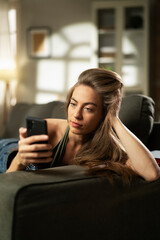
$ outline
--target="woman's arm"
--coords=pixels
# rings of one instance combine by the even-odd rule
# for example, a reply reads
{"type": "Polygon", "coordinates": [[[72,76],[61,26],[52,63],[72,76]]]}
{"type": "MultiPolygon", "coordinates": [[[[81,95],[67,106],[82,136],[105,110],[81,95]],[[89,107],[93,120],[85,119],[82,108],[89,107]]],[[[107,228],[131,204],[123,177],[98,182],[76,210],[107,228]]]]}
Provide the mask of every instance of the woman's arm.
{"type": "Polygon", "coordinates": [[[68,125],[66,120],[60,119],[46,119],[47,123],[48,133],[48,135],[39,135],[28,137],[27,136],[27,129],[25,128],[20,128],[19,132],[20,140],[18,144],[18,152],[14,159],[12,161],[7,171],[6,172],[16,171],[25,169],[29,164],[47,163],[52,161],[52,153],[51,149],[56,145],[63,135],[65,130],[67,126],[68,125]],[[43,141],[47,141],[50,143],[46,144],[35,144],[35,142],[40,142],[43,141]]]}
{"type": "Polygon", "coordinates": [[[14,159],[12,161],[7,171],[5,172],[11,172],[25,169],[27,165],[31,164],[44,163],[50,162],[52,159],[52,151],[51,153],[52,146],[49,144],[35,144],[35,142],[48,141],[49,137],[46,135],[38,135],[29,137],[25,136],[27,135],[27,131],[26,128],[20,128],[20,140],[18,144],[18,152],[14,159]]]}
{"type": "Polygon", "coordinates": [[[152,181],[157,179],[160,175],[160,169],[156,161],[150,152],[138,138],[128,129],[123,124],[118,117],[114,116],[116,117],[112,117],[112,121],[113,127],[117,134],[129,157],[128,166],[132,167],[136,172],[146,180],[148,181],[152,181]]]}
{"type": "Polygon", "coordinates": [[[121,102],[121,95],[122,93],[120,89],[117,94],[117,100],[113,106],[113,107],[109,112],[109,118],[112,125],[121,142],[127,153],[129,158],[126,164],[130,167],[146,180],[151,181],[155,180],[160,177],[160,169],[156,161],[150,152],[140,140],[121,122],[118,115],[119,115],[120,108],[121,102]]]}

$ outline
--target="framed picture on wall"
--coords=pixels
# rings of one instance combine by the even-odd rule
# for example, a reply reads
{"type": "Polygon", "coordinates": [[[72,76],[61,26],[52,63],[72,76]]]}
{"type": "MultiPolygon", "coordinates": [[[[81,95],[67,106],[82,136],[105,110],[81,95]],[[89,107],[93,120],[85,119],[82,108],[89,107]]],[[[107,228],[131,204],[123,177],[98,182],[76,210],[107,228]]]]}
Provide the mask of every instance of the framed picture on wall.
{"type": "Polygon", "coordinates": [[[32,27],[27,30],[28,48],[28,53],[29,57],[34,58],[47,58],[51,57],[51,29],[48,27],[32,27]]]}

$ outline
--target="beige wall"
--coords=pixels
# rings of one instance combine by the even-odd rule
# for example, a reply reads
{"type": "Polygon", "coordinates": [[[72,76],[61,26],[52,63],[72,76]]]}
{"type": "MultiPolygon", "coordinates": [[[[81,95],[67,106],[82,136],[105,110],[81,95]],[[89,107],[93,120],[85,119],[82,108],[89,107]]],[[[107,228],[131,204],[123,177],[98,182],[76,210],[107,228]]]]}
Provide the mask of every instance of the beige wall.
{"type": "Polygon", "coordinates": [[[96,66],[91,63],[92,51],[91,43],[92,35],[92,27],[91,4],[93,0],[21,0],[20,3],[19,16],[18,55],[18,59],[20,74],[20,82],[18,86],[18,101],[37,102],[46,102],[56,98],[63,99],[66,94],[66,91],[73,85],[82,70],[96,66]],[[27,29],[31,27],[42,27],[44,26],[50,27],[52,31],[51,42],[51,58],[47,59],[33,59],[28,56],[27,49],[27,29]]]}

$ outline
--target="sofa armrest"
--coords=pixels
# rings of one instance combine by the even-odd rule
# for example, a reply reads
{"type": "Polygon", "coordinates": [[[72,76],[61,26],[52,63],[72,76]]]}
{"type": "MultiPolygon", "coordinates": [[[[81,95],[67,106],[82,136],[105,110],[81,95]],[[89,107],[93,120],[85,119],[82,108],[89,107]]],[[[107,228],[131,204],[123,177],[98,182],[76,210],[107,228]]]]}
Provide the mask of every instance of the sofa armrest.
{"type": "Polygon", "coordinates": [[[107,179],[93,176],[86,175],[83,167],[73,166],[66,166],[49,169],[40,170],[35,172],[28,172],[22,171],[0,174],[0,239],[7,240],[15,239],[18,240],[33,240],[37,239],[42,240],[46,239],[49,240],[55,239],[56,240],[68,239],[73,240],[86,240],[90,239],[95,240],[99,239],[103,240],[110,239],[115,240],[126,239],[147,240],[160,238],[159,224],[158,224],[160,212],[159,204],[160,200],[160,193],[159,188],[160,184],[160,180],[150,183],[141,180],[137,182],[129,187],[123,187],[121,178],[117,176],[115,184],[109,183],[107,179]]]}
{"type": "Polygon", "coordinates": [[[153,150],[160,150],[160,122],[154,122],[153,126],[152,131],[149,138],[148,148],[152,151],[153,150]]]}

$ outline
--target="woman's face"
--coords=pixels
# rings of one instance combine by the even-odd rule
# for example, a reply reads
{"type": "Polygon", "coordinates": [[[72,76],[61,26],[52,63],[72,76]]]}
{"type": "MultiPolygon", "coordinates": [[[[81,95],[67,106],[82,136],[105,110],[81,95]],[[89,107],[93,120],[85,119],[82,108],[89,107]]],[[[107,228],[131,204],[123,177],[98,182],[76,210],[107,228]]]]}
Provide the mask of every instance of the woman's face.
{"type": "Polygon", "coordinates": [[[79,85],[74,89],[70,102],[68,109],[68,121],[70,128],[71,132],[79,135],[83,135],[88,134],[92,132],[96,129],[100,122],[102,118],[103,112],[102,114],[103,109],[102,104],[102,100],[99,94],[92,89],[91,87],[83,85],[79,85]]]}

